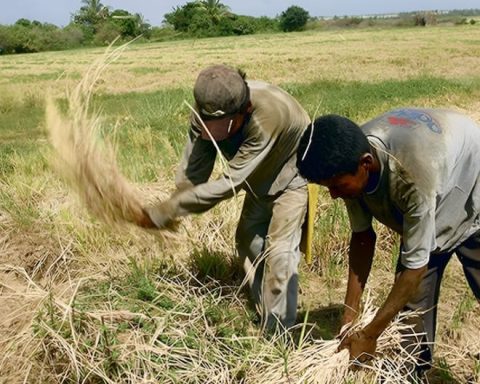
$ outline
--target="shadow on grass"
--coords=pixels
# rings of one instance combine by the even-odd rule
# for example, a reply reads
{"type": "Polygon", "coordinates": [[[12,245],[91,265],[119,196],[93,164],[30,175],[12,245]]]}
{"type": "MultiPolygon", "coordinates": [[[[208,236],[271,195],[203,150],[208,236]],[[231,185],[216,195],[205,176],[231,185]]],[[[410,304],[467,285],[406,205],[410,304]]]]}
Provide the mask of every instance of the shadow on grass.
{"type": "MultiPolygon", "coordinates": [[[[190,266],[192,271],[198,280],[203,284],[209,285],[210,283],[231,287],[234,291],[241,285],[245,275],[242,266],[241,260],[232,255],[221,252],[213,252],[206,248],[200,248],[193,252],[190,259],[190,266]]],[[[340,328],[341,317],[343,313],[343,304],[332,304],[327,306],[319,307],[309,311],[307,320],[308,324],[315,324],[310,335],[316,339],[333,339],[337,335],[340,328]]],[[[242,299],[246,300],[248,306],[252,312],[255,312],[255,306],[247,285],[240,290],[242,299]]],[[[300,311],[297,315],[297,324],[302,324],[306,315],[306,311],[300,311]]],[[[260,321],[257,317],[254,323],[258,326],[260,321]]],[[[298,330],[299,335],[302,331],[298,330]]],[[[228,288],[225,293],[229,292],[228,288]]]]}
{"type": "MultiPolygon", "coordinates": [[[[308,311],[308,318],[307,320],[309,324],[315,324],[311,333],[312,337],[316,339],[334,339],[337,335],[339,331],[343,312],[343,304],[330,304],[330,305],[321,307],[308,311]]],[[[302,323],[304,320],[306,315],[306,311],[302,311],[298,313],[297,318],[298,323],[302,323]]]]}
{"type": "Polygon", "coordinates": [[[464,381],[456,378],[451,367],[450,367],[443,358],[438,360],[434,361],[434,366],[427,372],[428,384],[448,384],[479,383],[475,379],[464,381]]]}
{"type": "Polygon", "coordinates": [[[238,286],[243,282],[244,274],[240,260],[232,255],[224,252],[217,252],[210,250],[207,248],[199,248],[201,249],[194,250],[190,257],[189,263],[192,271],[198,280],[202,283],[206,284],[213,281],[225,286],[238,286]]]}

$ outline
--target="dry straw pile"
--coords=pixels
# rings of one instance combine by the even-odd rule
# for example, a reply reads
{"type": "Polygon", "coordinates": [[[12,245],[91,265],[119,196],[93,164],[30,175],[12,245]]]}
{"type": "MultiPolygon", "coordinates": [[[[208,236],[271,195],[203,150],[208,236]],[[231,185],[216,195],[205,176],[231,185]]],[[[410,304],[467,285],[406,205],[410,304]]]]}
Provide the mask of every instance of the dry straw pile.
{"type": "MultiPolygon", "coordinates": [[[[400,313],[378,340],[376,355],[367,364],[349,361],[349,354],[347,350],[338,351],[341,340],[310,340],[288,351],[284,358],[267,365],[263,362],[256,365],[252,370],[252,376],[247,382],[265,384],[269,383],[288,384],[292,383],[327,384],[354,383],[375,383],[379,382],[396,384],[409,383],[411,379],[412,369],[415,365],[416,357],[407,351],[402,345],[402,341],[406,336],[415,334],[410,326],[406,324],[406,320],[416,314],[408,313],[400,313]]],[[[373,319],[378,309],[373,306],[371,296],[367,295],[362,314],[345,335],[351,334],[362,329],[373,319]]]]}
{"type": "MultiPolygon", "coordinates": [[[[409,382],[405,366],[414,359],[401,348],[401,331],[409,330],[402,321],[404,314],[396,318],[379,340],[377,357],[360,369],[353,370],[346,351],[337,352],[340,340],[315,340],[308,334],[298,343],[292,342],[290,334],[281,333],[271,338],[254,335],[240,338],[234,335],[228,338],[215,336],[215,328],[209,326],[205,314],[205,308],[215,292],[191,287],[199,282],[162,279],[158,281],[159,286],[175,295],[179,301],[168,316],[147,316],[143,313],[124,310],[95,310],[80,312],[74,306],[75,296],[82,282],[71,287],[63,298],[52,294],[35,283],[22,271],[17,271],[30,281],[29,289],[22,294],[18,293],[16,297],[43,302],[48,311],[35,322],[37,337],[31,340],[27,334],[17,336],[17,343],[23,337],[28,349],[23,350],[26,364],[41,356],[42,379],[51,382],[65,382],[72,381],[90,383],[98,382],[111,383],[196,383],[227,384],[233,383],[256,384],[316,384],[377,383],[401,384],[409,382]],[[195,304],[192,313],[178,314],[179,309],[185,300],[193,300],[195,304]],[[178,342],[175,346],[164,342],[168,339],[185,340],[185,335],[193,333],[197,335],[193,343],[178,342]],[[131,324],[128,330],[115,334],[119,323],[131,324]],[[244,351],[241,346],[249,346],[244,351]]],[[[357,330],[370,321],[376,311],[369,300],[362,314],[352,330],[357,330]]],[[[237,300],[233,297],[222,297],[215,300],[237,300]]],[[[33,379],[27,375],[26,380],[33,379]]]]}
{"type": "Polygon", "coordinates": [[[142,206],[145,196],[123,176],[117,166],[114,147],[108,142],[100,140],[100,118],[89,111],[91,98],[96,84],[106,67],[112,62],[118,58],[126,45],[114,50],[108,49],[103,57],[99,58],[88,70],[81,81],[67,97],[67,109],[66,114],[62,114],[58,105],[50,97],[47,101],[46,118],[50,138],[57,155],[56,166],[61,174],[77,192],[88,209],[94,216],[110,224],[114,223],[131,222],[142,214],[142,206]]]}

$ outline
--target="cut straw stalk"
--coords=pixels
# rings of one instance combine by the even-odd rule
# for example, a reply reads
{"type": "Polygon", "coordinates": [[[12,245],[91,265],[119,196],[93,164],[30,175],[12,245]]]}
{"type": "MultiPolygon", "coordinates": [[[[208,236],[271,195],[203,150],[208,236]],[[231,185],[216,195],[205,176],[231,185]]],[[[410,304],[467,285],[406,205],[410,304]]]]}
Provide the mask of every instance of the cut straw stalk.
{"type": "MultiPolygon", "coordinates": [[[[171,309],[168,316],[146,316],[141,312],[106,310],[112,304],[107,302],[106,308],[92,309],[88,312],[75,309],[73,303],[81,282],[74,284],[60,296],[46,290],[35,283],[25,271],[17,268],[16,272],[30,285],[28,290],[14,293],[20,299],[36,296],[47,305],[37,316],[36,326],[39,331],[35,340],[30,340],[30,349],[22,355],[35,362],[34,354],[43,351],[42,370],[51,367],[57,374],[57,380],[48,382],[62,382],[84,378],[86,383],[98,380],[109,383],[202,383],[223,384],[239,382],[260,384],[307,383],[311,384],[376,383],[380,377],[384,383],[400,384],[408,381],[402,369],[415,357],[409,355],[400,346],[401,337],[400,330],[409,330],[402,321],[407,315],[398,316],[380,338],[378,344],[378,355],[370,365],[365,365],[363,370],[352,371],[347,351],[337,352],[339,340],[312,340],[310,336],[296,347],[294,343],[286,343],[289,334],[281,334],[271,340],[258,336],[224,338],[216,336],[215,331],[206,319],[206,305],[217,295],[207,289],[193,289],[191,283],[198,287],[199,281],[160,279],[156,282],[178,300],[177,305],[171,309]],[[114,345],[109,342],[109,332],[118,332],[119,323],[130,324],[128,330],[122,331],[114,345]],[[240,339],[249,339],[255,347],[250,350],[241,348],[240,339]],[[186,334],[195,337],[195,342],[188,346],[181,341],[186,339],[186,334]],[[193,302],[192,312],[180,313],[185,304],[193,302]],[[139,322],[150,323],[149,327],[138,327],[139,322]],[[165,339],[177,340],[179,342],[166,344],[165,339]]],[[[368,296],[363,312],[351,331],[357,330],[369,322],[376,312],[368,296]]],[[[233,300],[233,297],[222,297],[222,300],[233,300]]]]}
{"type": "MultiPolygon", "coordinates": [[[[317,384],[339,384],[347,382],[358,383],[376,383],[379,379],[383,383],[401,384],[408,383],[412,369],[415,365],[416,357],[405,350],[401,343],[407,335],[414,335],[420,338],[405,321],[409,317],[418,315],[418,313],[401,313],[395,319],[379,338],[377,344],[377,352],[371,361],[365,364],[354,363],[349,360],[349,354],[347,350],[338,351],[341,340],[314,340],[304,343],[288,352],[288,356],[267,364],[263,360],[251,368],[251,374],[247,382],[262,384],[273,383],[284,384],[302,383],[317,384]],[[354,366],[364,368],[361,370],[350,370],[354,366]]],[[[358,331],[366,326],[373,318],[377,310],[373,305],[371,298],[367,295],[363,312],[355,324],[349,329],[348,334],[358,331]]]]}
{"type": "Polygon", "coordinates": [[[115,152],[111,143],[100,141],[100,121],[98,116],[89,114],[89,106],[95,84],[107,66],[112,62],[117,59],[126,46],[125,45],[113,50],[109,47],[103,56],[92,64],[80,82],[67,97],[67,112],[63,115],[57,105],[51,97],[47,98],[46,113],[46,123],[51,142],[56,152],[56,166],[60,173],[75,190],[89,211],[98,218],[109,224],[125,222],[132,222],[143,215],[141,202],[143,198],[140,191],[123,176],[117,165],[115,152]]]}

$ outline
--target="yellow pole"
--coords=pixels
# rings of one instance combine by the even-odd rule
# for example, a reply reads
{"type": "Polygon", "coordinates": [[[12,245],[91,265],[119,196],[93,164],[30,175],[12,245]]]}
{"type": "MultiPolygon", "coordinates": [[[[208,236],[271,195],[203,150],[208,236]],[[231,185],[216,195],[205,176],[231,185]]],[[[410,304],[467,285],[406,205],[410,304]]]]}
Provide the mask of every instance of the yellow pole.
{"type": "Polygon", "coordinates": [[[308,183],[308,203],[307,224],[307,228],[306,243],[305,256],[306,262],[309,266],[312,262],[312,250],[313,234],[315,218],[317,206],[319,190],[319,185],[308,183]]]}

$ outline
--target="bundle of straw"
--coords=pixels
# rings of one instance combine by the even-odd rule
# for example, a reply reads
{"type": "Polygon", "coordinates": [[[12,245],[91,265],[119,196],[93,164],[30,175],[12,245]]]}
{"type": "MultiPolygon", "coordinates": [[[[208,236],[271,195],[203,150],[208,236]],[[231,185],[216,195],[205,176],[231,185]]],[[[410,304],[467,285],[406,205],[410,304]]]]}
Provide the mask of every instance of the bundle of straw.
{"type": "Polygon", "coordinates": [[[100,120],[98,115],[89,113],[89,107],[94,88],[102,73],[111,62],[117,59],[127,45],[112,50],[110,46],[106,53],[92,64],[80,82],[67,97],[67,112],[63,114],[51,96],[47,98],[46,111],[46,125],[50,136],[50,140],[56,152],[56,166],[60,173],[76,191],[87,208],[93,215],[109,224],[125,222],[133,222],[143,215],[142,204],[143,198],[141,192],[123,176],[117,165],[115,152],[111,143],[100,140],[100,120]]]}
{"type": "MultiPolygon", "coordinates": [[[[248,382],[262,384],[272,383],[283,384],[304,383],[317,384],[364,383],[375,383],[380,382],[394,384],[410,383],[412,370],[418,357],[405,350],[401,343],[407,336],[421,336],[414,333],[410,325],[406,324],[406,319],[418,313],[400,313],[379,338],[377,344],[377,352],[371,361],[364,363],[352,362],[349,358],[349,352],[345,349],[338,351],[341,340],[313,340],[303,343],[293,349],[285,356],[267,365],[264,360],[252,367],[248,382]]],[[[375,316],[377,309],[373,306],[371,298],[367,295],[362,314],[349,330],[347,334],[351,334],[364,328],[375,316]]]]}

